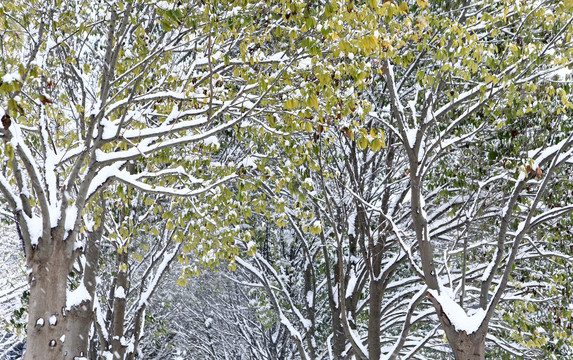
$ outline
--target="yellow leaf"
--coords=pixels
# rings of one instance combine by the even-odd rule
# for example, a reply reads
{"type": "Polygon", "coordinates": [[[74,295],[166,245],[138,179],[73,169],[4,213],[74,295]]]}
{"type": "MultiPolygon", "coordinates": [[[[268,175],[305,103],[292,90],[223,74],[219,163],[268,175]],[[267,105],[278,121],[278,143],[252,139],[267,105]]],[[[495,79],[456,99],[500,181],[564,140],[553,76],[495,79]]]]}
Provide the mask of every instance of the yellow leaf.
{"type": "Polygon", "coordinates": [[[310,93],[308,101],[310,106],[313,107],[318,110],[318,102],[317,97],[314,93],[310,93]]]}
{"type": "Polygon", "coordinates": [[[176,284],[179,286],[183,287],[187,285],[187,281],[184,277],[180,277],[177,281],[176,284]]]}
{"type": "Polygon", "coordinates": [[[368,142],[366,138],[362,136],[361,136],[358,142],[358,145],[361,150],[366,148],[368,146],[368,142]]]}

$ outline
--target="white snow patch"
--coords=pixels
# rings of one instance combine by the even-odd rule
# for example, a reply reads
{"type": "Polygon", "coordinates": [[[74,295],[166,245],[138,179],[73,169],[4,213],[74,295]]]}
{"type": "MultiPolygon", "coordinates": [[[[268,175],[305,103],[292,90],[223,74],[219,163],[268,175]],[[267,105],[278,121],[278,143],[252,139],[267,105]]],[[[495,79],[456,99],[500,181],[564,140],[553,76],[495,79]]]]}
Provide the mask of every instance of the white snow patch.
{"type": "Polygon", "coordinates": [[[106,140],[114,138],[116,135],[118,128],[114,123],[106,119],[101,119],[100,124],[103,128],[102,139],[106,140]]]}
{"type": "Polygon", "coordinates": [[[210,328],[212,326],[213,320],[213,319],[209,317],[209,318],[206,319],[204,324],[206,328],[210,328]]]}
{"type": "Polygon", "coordinates": [[[414,147],[416,140],[417,130],[415,129],[407,129],[406,131],[407,139],[404,139],[408,141],[408,145],[412,148],[414,147]]]}
{"type": "Polygon", "coordinates": [[[15,73],[8,73],[2,76],[2,82],[7,83],[11,83],[14,81],[22,82],[22,79],[19,73],[17,72],[13,72],[15,73]]]}
{"type": "Polygon", "coordinates": [[[452,298],[445,294],[440,294],[435,290],[431,289],[427,291],[440,303],[440,304],[444,312],[451,323],[457,331],[465,331],[468,335],[476,332],[483,321],[486,314],[485,310],[481,309],[476,310],[476,312],[470,316],[468,316],[462,307],[453,300],[452,298]]]}
{"type": "Polygon", "coordinates": [[[356,234],[355,224],[356,220],[357,212],[355,211],[350,214],[348,218],[348,235],[351,236],[355,236],[356,234]]]}
{"type": "Polygon", "coordinates": [[[25,217],[28,228],[28,232],[30,236],[32,246],[37,246],[39,241],[39,239],[42,235],[43,231],[43,225],[42,220],[41,218],[37,216],[33,216],[29,219],[26,215],[25,217]]]}
{"type": "Polygon", "coordinates": [[[254,158],[250,156],[246,156],[241,162],[241,165],[247,168],[257,169],[257,166],[254,158]]]}
{"type": "Polygon", "coordinates": [[[280,322],[287,327],[288,330],[291,335],[292,336],[300,340],[302,340],[301,333],[300,335],[299,331],[294,328],[289,320],[281,313],[280,316],[280,322]]]}
{"type": "Polygon", "coordinates": [[[156,3],[156,5],[157,7],[163,10],[169,10],[171,9],[171,5],[166,1],[160,1],[156,3]]]}
{"type": "Polygon", "coordinates": [[[126,298],[126,295],[124,287],[120,286],[116,288],[115,293],[115,298],[119,298],[124,299],[126,298]]]}
{"type": "Polygon", "coordinates": [[[56,315],[51,315],[49,318],[49,325],[54,326],[57,324],[57,319],[56,315]]]}
{"type": "Polygon", "coordinates": [[[77,207],[74,205],[70,206],[66,209],[66,214],[65,229],[66,231],[70,231],[74,228],[77,217],[78,211],[77,207]]]}
{"type": "Polygon", "coordinates": [[[211,136],[202,141],[205,146],[211,146],[217,149],[221,148],[220,147],[220,143],[217,137],[218,136],[211,136]]]}
{"type": "Polygon", "coordinates": [[[350,275],[347,286],[346,293],[345,297],[348,298],[352,297],[358,279],[354,271],[354,269],[352,269],[350,275]]]}
{"type": "Polygon", "coordinates": [[[322,231],[322,224],[319,220],[315,220],[313,224],[313,227],[321,231],[322,231]]]}
{"type": "Polygon", "coordinates": [[[255,242],[251,240],[247,244],[247,251],[249,252],[253,250],[255,248],[256,244],[255,242]]]}
{"type": "Polygon", "coordinates": [[[306,295],[306,297],[307,303],[309,307],[313,307],[313,293],[312,291],[308,291],[306,295]]]}
{"type": "Polygon", "coordinates": [[[91,297],[83,282],[73,291],[68,291],[67,295],[66,308],[70,309],[75,306],[79,306],[82,302],[87,301],[91,301],[91,297]]]}

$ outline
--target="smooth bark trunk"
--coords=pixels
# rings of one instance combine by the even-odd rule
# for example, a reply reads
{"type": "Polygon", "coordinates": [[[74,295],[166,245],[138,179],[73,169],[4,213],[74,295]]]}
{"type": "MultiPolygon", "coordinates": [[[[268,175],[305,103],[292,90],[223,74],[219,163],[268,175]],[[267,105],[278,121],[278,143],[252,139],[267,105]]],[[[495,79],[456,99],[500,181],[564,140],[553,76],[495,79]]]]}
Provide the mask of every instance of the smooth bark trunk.
{"type": "Polygon", "coordinates": [[[124,360],[126,349],[124,337],[124,321],[126,309],[127,281],[128,254],[126,249],[120,254],[118,254],[118,271],[114,303],[113,320],[113,336],[111,342],[111,349],[114,360],[124,360]],[[123,289],[119,294],[117,289],[123,289]]]}
{"type": "Polygon", "coordinates": [[[383,294],[382,288],[382,284],[380,284],[380,280],[372,280],[370,284],[370,298],[369,302],[370,308],[368,330],[368,343],[369,359],[379,359],[381,355],[381,339],[380,341],[381,332],[380,328],[381,314],[381,306],[383,294]]]}
{"type": "Polygon", "coordinates": [[[85,299],[80,303],[74,306],[68,311],[68,325],[69,341],[65,341],[65,350],[72,354],[78,354],[81,356],[87,357],[89,345],[89,332],[93,324],[94,315],[93,304],[97,282],[96,278],[99,271],[99,243],[102,233],[102,228],[89,234],[87,246],[85,253],[86,265],[83,274],[83,284],[91,298],[85,299]]]}
{"type": "Polygon", "coordinates": [[[487,326],[482,325],[475,333],[468,334],[464,331],[458,331],[444,312],[440,304],[431,298],[437,311],[439,319],[446,334],[447,340],[451,347],[456,360],[485,360],[485,342],[487,330],[487,326]]]}
{"type": "Polygon", "coordinates": [[[93,298],[95,291],[99,251],[97,244],[101,235],[101,231],[90,234],[86,254],[87,260],[82,279],[84,285],[91,298],[85,298],[80,302],[68,308],[68,278],[77,254],[71,253],[69,244],[58,236],[56,229],[52,229],[52,235],[57,234],[48,242],[40,242],[39,246],[34,249],[28,258],[28,265],[31,270],[29,277],[30,299],[26,349],[23,360],[70,360],[78,358],[87,358],[89,332],[93,322],[93,298]]]}
{"type": "Polygon", "coordinates": [[[50,360],[73,359],[73,355],[64,351],[64,345],[68,333],[66,313],[66,297],[68,273],[68,260],[66,254],[64,241],[52,239],[53,249],[48,252],[35,250],[29,262],[31,272],[29,276],[30,294],[29,313],[26,349],[23,360],[50,360]]]}
{"type": "Polygon", "coordinates": [[[452,349],[456,360],[485,360],[485,334],[482,335],[480,332],[468,335],[465,331],[461,332],[456,332],[454,329],[453,334],[447,335],[448,341],[452,349]]]}

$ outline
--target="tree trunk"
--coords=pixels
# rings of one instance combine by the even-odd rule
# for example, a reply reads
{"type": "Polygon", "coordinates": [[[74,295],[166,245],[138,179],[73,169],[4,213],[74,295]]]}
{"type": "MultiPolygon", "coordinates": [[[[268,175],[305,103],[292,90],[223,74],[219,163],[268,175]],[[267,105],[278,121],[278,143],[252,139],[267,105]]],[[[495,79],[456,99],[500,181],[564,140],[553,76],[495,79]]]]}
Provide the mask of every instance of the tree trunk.
{"type": "Polygon", "coordinates": [[[340,321],[341,316],[340,312],[337,308],[337,310],[332,312],[333,332],[333,338],[332,343],[333,355],[335,360],[345,360],[348,358],[344,355],[346,348],[346,337],[342,326],[341,319],[340,321]]]}
{"type": "Polygon", "coordinates": [[[383,294],[381,281],[372,279],[370,285],[370,294],[369,307],[370,311],[369,315],[368,332],[368,345],[369,359],[379,359],[381,355],[381,343],[380,339],[381,333],[380,329],[381,325],[380,323],[381,319],[381,306],[383,294]]]}
{"type": "MultiPolygon", "coordinates": [[[[93,320],[93,298],[95,291],[99,251],[94,241],[100,241],[96,238],[101,236],[101,231],[89,235],[87,259],[82,281],[91,298],[86,298],[84,291],[82,301],[69,308],[67,302],[68,277],[75,257],[69,250],[69,244],[58,236],[52,236],[51,240],[47,242],[40,240],[39,246],[34,249],[29,257],[28,265],[31,270],[29,277],[30,292],[29,317],[28,321],[26,350],[24,356],[24,360],[70,360],[78,358],[87,358],[89,333],[93,320]]],[[[52,229],[52,234],[58,234],[57,229],[52,229]]]]}
{"type": "Polygon", "coordinates": [[[30,259],[29,264],[31,271],[29,276],[30,294],[29,315],[27,331],[27,342],[24,360],[50,360],[73,359],[75,354],[69,354],[64,351],[64,345],[68,333],[66,313],[66,296],[68,273],[68,261],[65,250],[66,246],[64,240],[52,239],[52,251],[48,251],[46,257],[39,254],[46,254],[45,249],[36,248],[30,259]]]}
{"type": "Polygon", "coordinates": [[[452,349],[456,360],[485,360],[485,334],[480,336],[479,332],[468,335],[465,331],[459,332],[454,331],[454,335],[447,335],[448,341],[452,349]]]}
{"type": "Polygon", "coordinates": [[[455,360],[485,360],[485,342],[487,330],[487,326],[482,325],[477,331],[468,335],[465,331],[457,331],[442,309],[440,305],[434,302],[434,306],[436,307],[439,319],[446,334],[448,342],[452,348],[455,360]]]}
{"type": "Polygon", "coordinates": [[[64,349],[70,353],[89,358],[87,354],[89,341],[89,332],[93,324],[94,315],[93,306],[97,282],[96,278],[99,271],[99,244],[102,234],[102,226],[97,231],[89,233],[85,254],[86,259],[82,282],[90,297],[72,307],[68,312],[68,341],[65,342],[64,349]]]}
{"type": "Polygon", "coordinates": [[[118,271],[114,303],[111,346],[111,350],[114,360],[124,360],[126,348],[124,337],[124,323],[126,308],[127,280],[128,252],[127,247],[118,255],[118,271]],[[122,290],[118,293],[118,289],[122,290]]]}

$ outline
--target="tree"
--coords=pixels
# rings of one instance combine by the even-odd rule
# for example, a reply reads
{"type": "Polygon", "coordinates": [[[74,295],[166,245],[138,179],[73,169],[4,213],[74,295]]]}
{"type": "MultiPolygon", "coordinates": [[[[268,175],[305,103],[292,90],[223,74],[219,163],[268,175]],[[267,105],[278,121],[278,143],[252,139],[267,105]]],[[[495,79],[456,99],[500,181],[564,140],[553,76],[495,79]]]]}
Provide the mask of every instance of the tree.
{"type": "MultiPolygon", "coordinates": [[[[570,65],[571,9],[564,3],[518,4],[502,2],[482,2],[469,5],[465,2],[417,3],[349,4],[341,11],[333,4],[334,21],[321,24],[321,33],[331,40],[332,58],[348,60],[313,59],[311,63],[315,77],[304,78],[306,87],[287,107],[300,126],[296,129],[313,135],[299,142],[292,166],[282,167],[269,192],[280,193],[286,187],[294,195],[293,204],[304,203],[309,194],[316,199],[316,217],[309,216],[308,203],[291,212],[300,216],[295,223],[327,238],[333,237],[338,251],[334,266],[340,269],[346,254],[344,239],[351,209],[367,208],[361,222],[363,236],[385,228],[381,235],[370,237],[370,251],[381,245],[383,239],[400,246],[414,272],[427,286],[429,297],[456,358],[485,358],[485,341],[491,323],[501,327],[502,321],[494,317],[519,259],[569,259],[568,255],[557,252],[543,252],[530,234],[537,228],[551,229],[555,219],[567,216],[571,209],[569,204],[561,203],[552,210],[545,205],[544,193],[565,180],[571,150],[568,84],[552,78],[570,65]],[[394,139],[389,169],[401,169],[402,173],[385,172],[404,196],[393,199],[397,207],[406,207],[407,220],[384,199],[384,185],[377,194],[369,192],[368,172],[361,171],[352,183],[352,167],[342,170],[344,161],[357,165],[351,149],[327,147],[324,168],[313,157],[319,148],[312,145],[328,137],[329,131],[342,133],[353,141],[358,149],[380,151],[384,137],[394,139]],[[355,99],[340,99],[340,93],[346,89],[367,101],[366,105],[355,99]],[[323,169],[338,167],[341,175],[330,188],[321,177],[336,177],[337,172],[323,169]],[[512,140],[521,133],[518,123],[528,130],[508,146],[500,137],[508,134],[512,140]],[[539,129],[557,129],[562,130],[538,136],[539,129]],[[345,200],[344,192],[354,195],[355,203],[345,200]],[[312,97],[315,85],[324,96],[312,97]]],[[[358,357],[377,356],[374,335],[367,340],[354,334],[349,315],[341,313],[332,317],[340,323],[344,334],[340,343],[349,342],[358,357]]],[[[337,270],[339,300],[347,296],[344,285],[351,273],[364,274],[354,268],[347,273],[337,270]]],[[[390,254],[373,251],[363,258],[375,265],[374,254],[390,254]]],[[[375,162],[376,156],[364,152],[364,163],[375,162]]],[[[285,137],[277,141],[290,144],[293,138],[285,137]]]]}
{"type": "Polygon", "coordinates": [[[378,108],[373,115],[386,123],[385,129],[400,139],[402,156],[407,158],[410,192],[411,227],[400,226],[394,217],[382,208],[362,198],[363,203],[382,213],[396,237],[408,239],[400,245],[406,250],[417,247],[417,255],[409,257],[414,270],[425,284],[456,359],[484,359],[486,334],[507,286],[514,265],[525,249],[532,251],[523,241],[532,242],[528,234],[532,229],[548,224],[572,210],[568,204],[551,210],[544,205],[545,192],[560,180],[559,175],[570,160],[571,138],[563,132],[546,136],[540,144],[517,147],[511,155],[491,140],[506,126],[520,119],[531,119],[526,128],[535,129],[549,123],[569,128],[570,119],[567,114],[571,105],[564,89],[559,90],[548,79],[565,65],[570,66],[568,48],[561,45],[571,36],[571,12],[561,3],[546,2],[544,10],[532,5],[482,2],[468,7],[465,2],[450,4],[445,17],[435,14],[427,3],[419,2],[411,10],[403,25],[391,22],[391,42],[382,54],[379,70],[390,102],[390,109],[378,108]],[[545,118],[533,119],[526,114],[537,111],[545,118]],[[563,94],[556,102],[545,93],[563,94]],[[536,92],[539,83],[544,84],[545,95],[536,92]],[[527,98],[537,96],[538,103],[528,105],[527,98]],[[510,157],[500,166],[498,156],[510,157]],[[474,258],[476,249],[482,254],[474,258]]]}
{"type": "MultiPolygon", "coordinates": [[[[68,286],[69,275],[77,259],[86,256],[90,248],[103,233],[104,188],[117,181],[141,191],[190,198],[212,191],[222,184],[237,178],[236,167],[228,164],[209,166],[204,147],[217,141],[216,134],[238,128],[245,119],[255,120],[264,110],[272,109],[272,91],[292,59],[284,51],[277,53],[284,44],[270,42],[280,36],[284,13],[271,14],[265,3],[234,3],[116,2],[109,3],[58,1],[54,3],[16,1],[2,4],[0,11],[3,53],[1,95],[2,141],[0,185],[4,210],[13,214],[23,241],[29,273],[30,297],[26,359],[53,359],[85,357],[95,286],[70,293],[68,286]]],[[[96,270],[97,257],[87,257],[87,264],[96,270]]]]}

